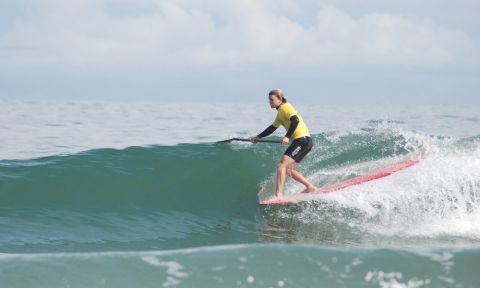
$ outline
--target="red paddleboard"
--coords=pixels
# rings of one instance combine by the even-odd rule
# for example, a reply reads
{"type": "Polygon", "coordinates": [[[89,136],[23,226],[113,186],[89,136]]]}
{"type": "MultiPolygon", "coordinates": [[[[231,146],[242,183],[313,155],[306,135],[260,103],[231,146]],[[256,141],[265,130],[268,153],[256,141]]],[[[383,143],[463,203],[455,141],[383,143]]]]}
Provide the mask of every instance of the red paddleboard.
{"type": "Polygon", "coordinates": [[[332,192],[356,185],[358,185],[374,180],[386,177],[400,171],[408,168],[420,162],[418,160],[410,160],[398,163],[385,167],[382,169],[371,174],[360,176],[337,183],[319,188],[313,192],[296,194],[283,196],[282,199],[266,200],[259,203],[265,205],[282,205],[298,203],[299,202],[313,200],[317,194],[318,195],[332,192]]]}

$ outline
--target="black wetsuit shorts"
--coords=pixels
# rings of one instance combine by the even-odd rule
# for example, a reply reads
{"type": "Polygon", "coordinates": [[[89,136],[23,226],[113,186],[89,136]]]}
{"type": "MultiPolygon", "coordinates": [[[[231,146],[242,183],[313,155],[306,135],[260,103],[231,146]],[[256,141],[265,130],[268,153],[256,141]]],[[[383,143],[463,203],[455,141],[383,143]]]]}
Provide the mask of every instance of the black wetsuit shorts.
{"type": "Polygon", "coordinates": [[[312,137],[304,136],[306,137],[301,137],[294,140],[290,146],[287,149],[284,154],[290,157],[296,161],[294,162],[300,163],[305,156],[309,153],[313,146],[313,142],[311,138],[312,137]]]}

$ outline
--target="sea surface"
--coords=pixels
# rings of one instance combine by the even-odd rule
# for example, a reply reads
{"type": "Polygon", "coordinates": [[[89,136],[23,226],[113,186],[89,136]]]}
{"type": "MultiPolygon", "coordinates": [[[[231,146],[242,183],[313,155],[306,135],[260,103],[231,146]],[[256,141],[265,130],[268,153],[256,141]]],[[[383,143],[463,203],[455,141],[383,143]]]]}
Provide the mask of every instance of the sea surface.
{"type": "MultiPolygon", "coordinates": [[[[367,174],[400,161],[419,158],[419,164],[387,177],[320,196],[309,202],[284,206],[259,206],[259,200],[273,195],[276,164],[286,147],[279,144],[234,142],[219,145],[214,142],[235,137],[249,137],[257,134],[273,122],[276,113],[266,103],[223,103],[211,104],[188,102],[36,102],[0,101],[0,287],[334,287],[480,287],[480,106],[349,106],[293,103],[310,127],[315,145],[298,169],[319,187],[367,174]]],[[[288,179],[285,194],[299,193],[303,187],[288,179]]],[[[269,138],[278,139],[286,132],[281,128],[269,138]]]]}

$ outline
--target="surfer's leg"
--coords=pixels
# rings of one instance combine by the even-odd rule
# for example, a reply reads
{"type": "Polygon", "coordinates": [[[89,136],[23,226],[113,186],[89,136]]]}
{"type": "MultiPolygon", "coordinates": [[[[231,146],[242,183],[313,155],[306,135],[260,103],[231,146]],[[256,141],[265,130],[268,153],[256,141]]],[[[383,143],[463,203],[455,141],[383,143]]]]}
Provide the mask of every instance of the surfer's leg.
{"type": "Polygon", "coordinates": [[[316,189],[316,187],[309,181],[299,172],[296,170],[295,169],[295,168],[297,164],[298,163],[294,162],[287,167],[287,174],[291,177],[298,182],[299,182],[305,186],[306,188],[304,192],[314,192],[316,189]]]}
{"type": "Polygon", "coordinates": [[[283,155],[281,161],[278,163],[277,168],[277,175],[276,190],[275,195],[276,193],[276,197],[282,197],[283,195],[283,191],[287,172],[287,168],[293,163],[294,165],[295,161],[290,157],[285,155],[283,155]]]}

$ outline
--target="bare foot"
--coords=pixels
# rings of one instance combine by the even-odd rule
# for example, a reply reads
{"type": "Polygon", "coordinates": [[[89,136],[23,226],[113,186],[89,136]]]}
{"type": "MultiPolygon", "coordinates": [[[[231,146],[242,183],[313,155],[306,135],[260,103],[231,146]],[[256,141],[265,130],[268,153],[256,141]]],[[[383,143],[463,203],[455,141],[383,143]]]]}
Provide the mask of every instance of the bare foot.
{"type": "Polygon", "coordinates": [[[269,204],[274,203],[278,201],[282,200],[282,196],[275,196],[277,195],[274,196],[271,198],[267,200],[262,201],[261,204],[269,204]]]}
{"type": "Polygon", "coordinates": [[[300,193],[308,193],[315,192],[317,188],[315,186],[311,185],[312,186],[309,186],[304,190],[300,193]]]}

